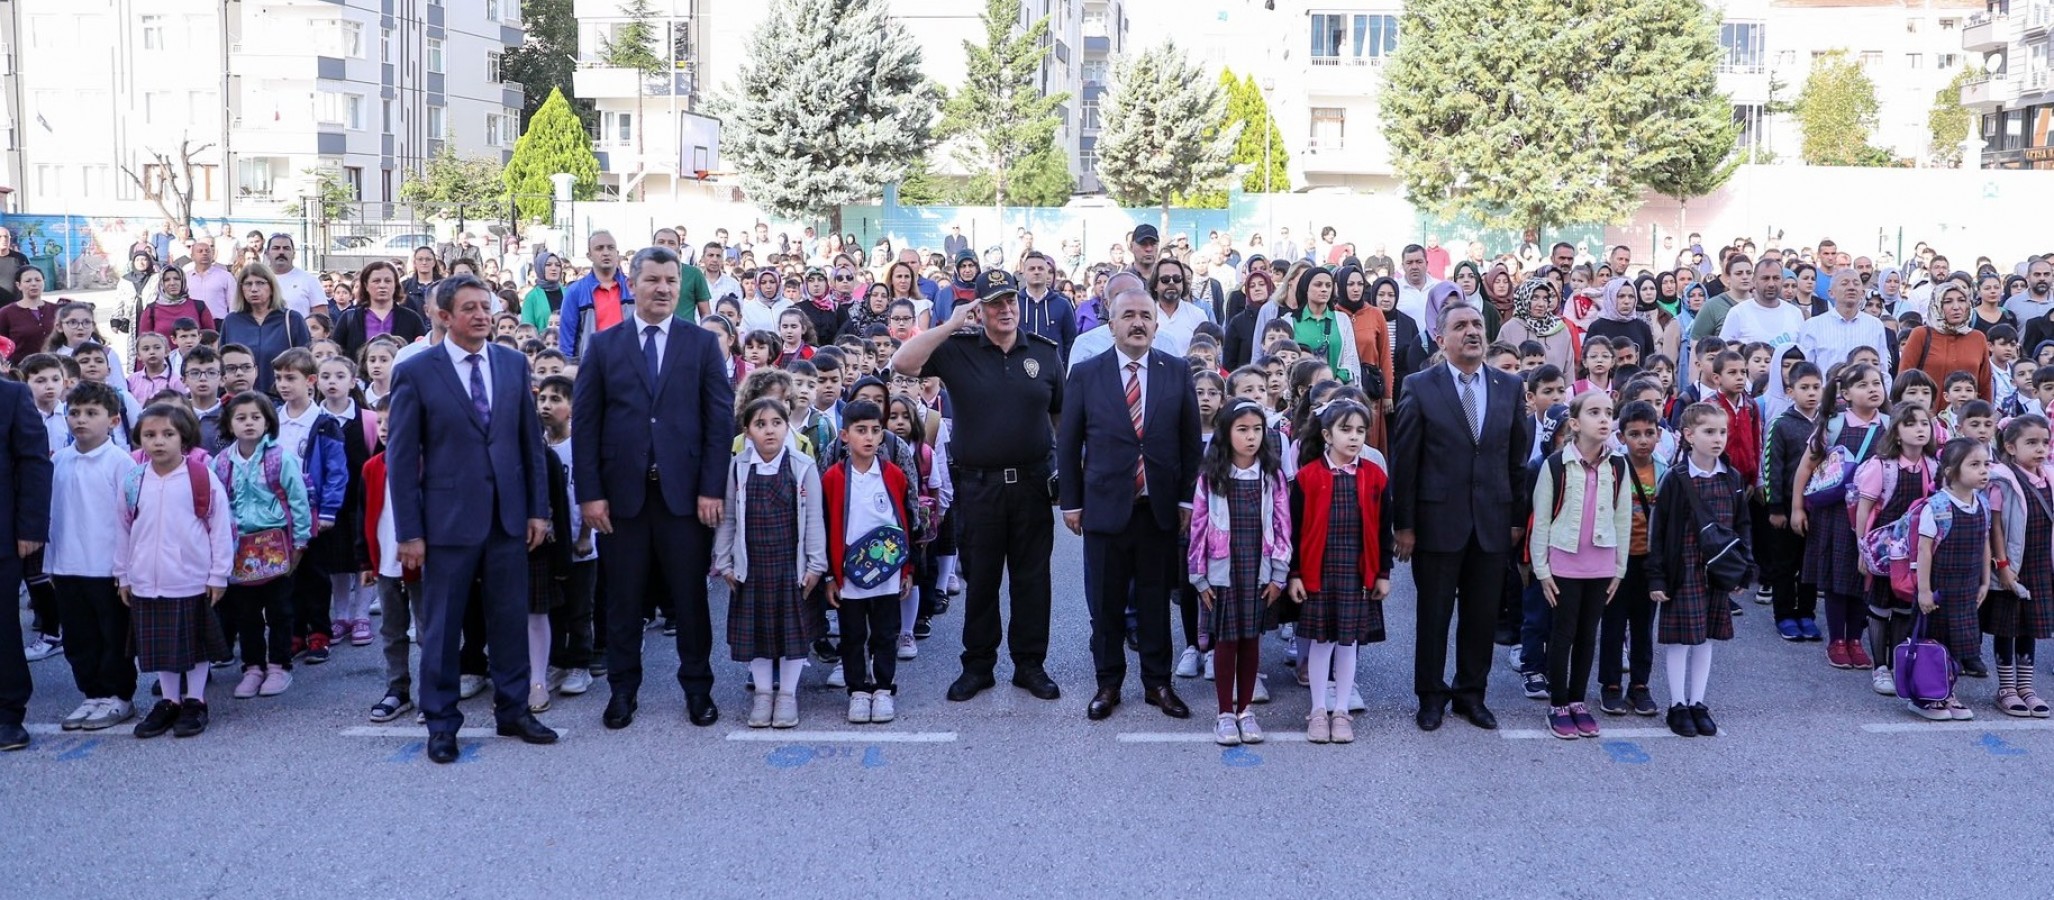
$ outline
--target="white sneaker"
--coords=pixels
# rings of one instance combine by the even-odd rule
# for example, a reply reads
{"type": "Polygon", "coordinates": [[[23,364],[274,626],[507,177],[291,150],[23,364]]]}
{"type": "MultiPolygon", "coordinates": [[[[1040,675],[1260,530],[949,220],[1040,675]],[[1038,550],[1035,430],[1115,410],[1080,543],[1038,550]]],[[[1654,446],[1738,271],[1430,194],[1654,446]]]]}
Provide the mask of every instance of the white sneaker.
{"type": "Polygon", "coordinates": [[[847,715],[847,722],[854,724],[866,724],[872,722],[872,695],[865,692],[851,692],[847,715]]]}
{"type": "Polygon", "coordinates": [[[52,641],[38,634],[36,641],[26,646],[24,652],[27,662],[34,662],[62,654],[63,650],[61,641],[52,641]]]}
{"type": "Polygon", "coordinates": [[[1197,677],[1199,673],[1200,659],[1200,651],[1194,646],[1186,646],[1179,656],[1175,669],[1175,677],[1186,678],[1197,677]]]}
{"type": "Polygon", "coordinates": [[[1875,692],[1882,695],[1895,696],[1896,692],[1892,670],[1887,667],[1878,666],[1872,672],[1872,687],[1875,692]]]}
{"type": "Polygon", "coordinates": [[[872,694],[870,721],[879,724],[892,722],[895,718],[895,704],[892,692],[888,690],[879,690],[872,694]]]}
{"type": "Polygon", "coordinates": [[[242,677],[232,695],[235,699],[251,699],[257,697],[265,678],[265,668],[257,666],[252,666],[245,669],[242,677]]]}
{"type": "Polygon", "coordinates": [[[1359,687],[1351,684],[1347,708],[1351,712],[1361,712],[1366,711],[1367,705],[1359,691],[1359,687]]]}
{"type": "Polygon", "coordinates": [[[902,634],[897,638],[896,647],[896,655],[899,660],[908,660],[915,659],[918,655],[917,641],[912,634],[902,634]]]}
{"type": "Polygon", "coordinates": [[[843,664],[837,663],[832,670],[829,675],[826,682],[828,686],[836,688],[844,688],[847,686],[843,664]]]}
{"type": "Polygon", "coordinates": [[[61,729],[65,731],[73,731],[82,729],[85,722],[99,712],[103,700],[87,699],[75,710],[60,721],[61,729]]]}
{"type": "Polygon", "coordinates": [[[558,693],[565,696],[576,696],[587,692],[592,686],[595,680],[587,669],[580,667],[569,670],[558,689],[558,693]]]}
{"type": "Polygon", "coordinates": [[[99,700],[99,710],[84,722],[83,729],[91,731],[107,729],[133,718],[134,708],[130,702],[117,698],[99,700]]]}
{"type": "Polygon", "coordinates": [[[283,666],[267,666],[258,694],[264,697],[278,696],[290,688],[293,681],[292,673],[283,666]]]}
{"type": "Polygon", "coordinates": [[[1249,702],[1256,704],[1262,704],[1270,702],[1271,698],[1266,685],[1266,676],[1259,674],[1249,702]]]}
{"type": "Polygon", "coordinates": [[[551,666],[546,669],[545,685],[547,690],[553,692],[557,691],[566,680],[568,675],[568,670],[559,667],[551,666]]]}
{"type": "Polygon", "coordinates": [[[484,676],[464,674],[460,676],[460,699],[470,699],[485,691],[488,685],[488,681],[484,676]]]}
{"type": "Polygon", "coordinates": [[[1214,680],[1215,676],[1214,656],[1215,651],[1207,650],[1203,656],[1203,678],[1208,681],[1214,680]]]}

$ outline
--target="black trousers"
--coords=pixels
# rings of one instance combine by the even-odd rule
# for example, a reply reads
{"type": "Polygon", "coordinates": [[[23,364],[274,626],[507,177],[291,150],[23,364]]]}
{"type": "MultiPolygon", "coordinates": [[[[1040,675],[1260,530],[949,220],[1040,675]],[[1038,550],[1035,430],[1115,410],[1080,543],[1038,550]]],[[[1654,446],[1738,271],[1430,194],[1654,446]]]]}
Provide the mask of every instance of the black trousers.
{"type": "Polygon", "coordinates": [[[1423,704],[1452,700],[1464,703],[1481,703],[1485,697],[1507,554],[1482,552],[1473,536],[1461,551],[1439,553],[1415,552],[1412,562],[1417,593],[1417,640],[1415,652],[1415,691],[1423,704]],[[1452,686],[1445,680],[1451,620],[1454,627],[1455,677],[1452,686]]]}
{"type": "Polygon", "coordinates": [[[1554,579],[1558,590],[1552,617],[1552,627],[1547,654],[1547,668],[1551,705],[1559,707],[1587,699],[1591,666],[1598,642],[1598,632],[1611,582],[1609,578],[1596,579],[1558,578],[1554,579]]]}
{"type": "Polygon", "coordinates": [[[551,666],[564,669],[588,667],[593,659],[594,613],[594,584],[598,562],[594,560],[573,561],[563,586],[564,602],[550,612],[552,649],[551,666]]]}
{"type": "Polygon", "coordinates": [[[706,584],[712,550],[712,533],[693,514],[676,516],[664,506],[652,481],[648,502],[635,517],[614,516],[612,533],[599,535],[600,562],[609,589],[604,599],[607,634],[606,660],[611,691],[634,697],[643,683],[642,629],[645,598],[651,597],[677,627],[678,681],[687,696],[711,693],[714,677],[710,661],[713,639],[706,584]]]}
{"type": "Polygon", "coordinates": [[[1804,538],[1787,528],[1778,528],[1767,524],[1765,515],[1754,532],[1761,571],[1761,582],[1772,590],[1773,614],[1777,621],[1816,618],[1817,586],[1803,584],[1800,579],[1804,550],[1804,538]]]}
{"type": "Polygon", "coordinates": [[[851,694],[881,690],[896,691],[896,643],[902,625],[899,598],[895,593],[869,598],[841,598],[838,615],[842,631],[839,650],[848,690],[851,694]]]}
{"type": "Polygon", "coordinates": [[[1645,686],[1649,684],[1654,648],[1652,636],[1655,612],[1654,603],[1649,599],[1645,556],[1630,556],[1626,575],[1612,601],[1604,610],[1598,653],[1599,682],[1602,687],[1621,688],[1631,685],[1645,686]],[[1623,673],[1621,659],[1622,647],[1630,657],[1623,673]],[[1622,675],[1630,676],[1630,681],[1622,684],[1622,675]]]}
{"type": "Polygon", "coordinates": [[[88,699],[132,699],[138,682],[134,655],[130,649],[130,615],[128,607],[121,602],[115,580],[111,577],[51,576],[58,595],[66,639],[65,656],[73,674],[76,687],[88,699]]]}
{"type": "Polygon", "coordinates": [[[316,633],[326,636],[330,634],[333,590],[328,570],[310,558],[303,558],[291,576],[292,586],[291,591],[294,619],[293,636],[304,639],[316,633]]]}
{"type": "Polygon", "coordinates": [[[502,725],[527,714],[527,690],[530,680],[527,646],[528,577],[526,538],[507,535],[494,528],[481,545],[430,545],[427,549],[420,594],[413,607],[421,651],[419,700],[430,733],[454,733],[464,722],[459,708],[459,666],[455,665],[464,618],[471,607],[481,607],[490,643],[491,676],[495,686],[495,717],[502,725]],[[482,580],[484,591],[476,591],[475,584],[482,580]]]}
{"type": "Polygon", "coordinates": [[[1118,689],[1126,678],[1126,614],[1130,600],[1136,617],[1136,637],[1141,665],[1141,679],[1144,690],[1169,685],[1171,676],[1168,573],[1169,559],[1176,547],[1176,536],[1161,527],[1148,503],[1133,504],[1125,529],[1117,533],[1086,532],[1083,537],[1085,575],[1091,585],[1092,649],[1098,688],[1118,689]]]}
{"type": "MultiPolygon", "coordinates": [[[[32,693],[33,683],[25,654],[24,637],[18,615],[11,611],[0,615],[0,723],[19,725],[24,721],[26,706],[32,693]]],[[[23,561],[8,548],[0,551],[0,594],[11,597],[17,596],[22,583],[23,561]]]]}
{"type": "Polygon", "coordinates": [[[966,673],[992,674],[1003,634],[1017,673],[1043,670],[1048,646],[1051,609],[1051,560],[1054,528],[1045,465],[1018,469],[1011,484],[1001,471],[960,467],[955,506],[960,511],[963,531],[960,549],[965,583],[962,667],[966,673]],[[999,604],[1000,582],[1009,576],[1012,622],[1006,630],[999,604]]]}
{"type": "Polygon", "coordinates": [[[290,668],[292,660],[293,619],[292,602],[295,576],[287,575],[259,585],[228,585],[222,604],[234,607],[244,667],[272,665],[290,668]]]}
{"type": "Polygon", "coordinates": [[[32,616],[31,629],[40,634],[55,638],[62,636],[62,616],[60,604],[52,581],[44,571],[46,549],[39,549],[22,561],[24,576],[27,583],[32,616]]]}

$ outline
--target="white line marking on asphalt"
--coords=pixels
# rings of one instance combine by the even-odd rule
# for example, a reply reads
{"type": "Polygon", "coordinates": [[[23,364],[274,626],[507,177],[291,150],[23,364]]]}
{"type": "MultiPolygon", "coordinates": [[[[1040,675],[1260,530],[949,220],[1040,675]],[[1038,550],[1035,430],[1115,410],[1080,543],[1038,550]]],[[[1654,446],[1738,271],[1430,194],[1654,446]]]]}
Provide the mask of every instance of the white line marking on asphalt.
{"type": "Polygon", "coordinates": [[[732,742],[812,743],[852,743],[861,744],[884,743],[950,743],[958,740],[957,732],[848,731],[800,731],[771,729],[762,730],[730,731],[725,739],[732,742]]]}
{"type": "MultiPolygon", "coordinates": [[[[1116,734],[1116,740],[1121,743],[1161,744],[1166,743],[1214,743],[1214,735],[1204,732],[1124,732],[1116,734]]],[[[1280,732],[1264,731],[1265,743],[1306,743],[1306,735],[1302,732],[1280,732]]],[[[1261,746],[1259,744],[1243,746],[1261,746]]]]}
{"type": "MultiPolygon", "coordinates": [[[[1642,739],[1678,737],[1666,728],[1649,728],[1604,728],[1599,739],[1642,739]]],[[[1502,729],[1499,733],[1503,739],[1514,740],[1553,738],[1551,731],[1540,729],[1502,729]]],[[[1729,735],[1729,729],[1722,724],[1716,737],[1723,737],[1729,735]]]]}
{"type": "Polygon", "coordinates": [[[1994,720],[1929,721],[1878,723],[1862,724],[1861,730],[1868,733],[1884,734],[1897,733],[2006,731],[2042,730],[2054,729],[2054,720],[2046,719],[2021,720],[1993,719],[1994,720]]]}
{"type": "MultiPolygon", "coordinates": [[[[345,737],[394,737],[426,739],[428,733],[425,727],[420,724],[410,726],[353,726],[342,729],[339,734],[345,737]]],[[[497,737],[497,732],[495,727],[467,727],[458,729],[457,736],[464,739],[497,737]]],[[[568,729],[556,728],[560,738],[570,735],[568,729]]]]}
{"type": "Polygon", "coordinates": [[[99,733],[80,730],[72,732],[65,731],[61,725],[51,724],[25,724],[24,729],[33,735],[60,735],[69,734],[86,735],[99,733]]]}

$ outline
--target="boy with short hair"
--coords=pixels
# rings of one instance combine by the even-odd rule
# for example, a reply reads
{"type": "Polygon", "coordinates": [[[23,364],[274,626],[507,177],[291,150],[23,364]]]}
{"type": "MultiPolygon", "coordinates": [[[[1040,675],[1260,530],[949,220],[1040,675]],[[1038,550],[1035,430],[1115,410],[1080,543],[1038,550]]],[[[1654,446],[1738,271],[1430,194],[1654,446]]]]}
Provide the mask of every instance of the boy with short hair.
{"type": "MultiPolygon", "coordinates": [[[[814,367],[817,381],[811,395],[799,395],[810,397],[812,410],[826,419],[826,436],[831,440],[834,431],[840,427],[843,388],[845,384],[854,382],[857,377],[847,377],[854,371],[852,367],[844,364],[839,354],[816,354],[816,358],[810,361],[814,367]]],[[[825,447],[829,441],[821,440],[816,436],[814,442],[816,448],[825,447]]],[[[808,422],[812,422],[812,416],[809,412],[808,422]]]]}
{"type": "Polygon", "coordinates": [[[1545,346],[1536,341],[1529,340],[1519,343],[1517,350],[1520,357],[1521,373],[1530,372],[1547,364],[1547,354],[1545,346]]]}
{"type": "Polygon", "coordinates": [[[19,375],[30,391],[33,402],[42,419],[48,440],[48,450],[52,455],[69,444],[71,439],[62,401],[67,389],[65,370],[58,356],[46,353],[37,353],[25,358],[18,368],[19,375]]]}
{"type": "Polygon", "coordinates": [[[1986,336],[1990,347],[1990,367],[1993,390],[1993,402],[2000,410],[2015,393],[2016,389],[2011,378],[2012,365],[2020,356],[2019,336],[2016,329],[2009,325],[2001,323],[1990,328],[1986,336]]]}
{"type": "Polygon", "coordinates": [[[2020,358],[2012,361],[2008,368],[2008,377],[2004,380],[2012,390],[1998,408],[2005,418],[2015,417],[2032,411],[2037,402],[2034,397],[2033,378],[2038,365],[2030,359],[2020,358]]]}
{"type": "Polygon", "coordinates": [[[250,348],[239,344],[228,344],[217,349],[221,360],[222,382],[221,397],[232,398],[239,394],[253,389],[257,372],[257,365],[254,353],[250,348]]]}
{"type": "MultiPolygon", "coordinates": [[[[32,400],[45,430],[48,451],[52,456],[70,445],[72,439],[62,398],[70,388],[72,380],[67,374],[70,358],[47,353],[36,353],[24,359],[17,369],[30,390],[32,400]]],[[[32,620],[25,651],[28,662],[35,662],[63,652],[61,608],[54,589],[44,569],[45,551],[39,550],[22,559],[22,572],[30,594],[32,620]]]]}
{"type": "Polygon", "coordinates": [[[910,536],[912,529],[906,506],[909,484],[904,470],[879,456],[886,432],[884,409],[867,400],[858,400],[845,407],[840,437],[846,456],[820,476],[828,542],[829,576],[825,581],[828,602],[837,609],[842,632],[839,652],[850,698],[847,720],[852,723],[885,723],[895,719],[896,641],[901,629],[899,601],[909,594],[914,584],[910,536]]]}
{"type": "Polygon", "coordinates": [[[86,701],[60,722],[63,730],[102,730],[132,718],[137,674],[128,646],[131,621],[114,576],[114,549],[119,529],[117,500],[123,478],[135,464],[111,437],[124,424],[121,398],[110,385],[87,381],[75,387],[67,397],[66,414],[72,443],[54,453],[50,532],[45,561],[68,639],[65,649],[75,684],[86,701]]]}
{"type": "MultiPolygon", "coordinates": [[[[546,683],[552,690],[567,696],[581,695],[590,689],[596,676],[590,671],[594,658],[594,617],[597,553],[593,528],[585,523],[577,503],[569,506],[571,538],[570,563],[567,577],[560,582],[564,601],[550,611],[551,649],[546,683]]],[[[571,430],[574,381],[559,374],[542,379],[536,390],[538,412],[548,445],[562,463],[568,476],[568,496],[576,497],[571,430]]]]}
{"type": "Polygon", "coordinates": [[[2032,381],[2034,395],[2030,411],[2045,416],[2050,409],[2054,409],[2054,365],[2043,365],[2035,370],[2032,381]]]}
{"type": "MultiPolygon", "coordinates": [[[[413,621],[411,604],[420,576],[419,570],[404,568],[399,558],[390,487],[387,481],[386,454],[382,451],[368,458],[363,468],[365,541],[371,569],[365,576],[376,583],[381,611],[380,635],[383,646],[387,686],[383,699],[371,709],[369,718],[374,723],[390,722],[412,709],[409,631],[413,621]]],[[[381,446],[387,439],[387,398],[381,398],[371,406],[377,413],[378,436],[381,446]]]]}
{"type": "Polygon", "coordinates": [[[188,394],[192,408],[201,426],[202,446],[210,456],[219,452],[226,442],[218,423],[222,412],[221,394],[222,376],[222,363],[219,354],[206,346],[194,346],[181,360],[181,377],[188,394]]]}
{"type": "MultiPolygon", "coordinates": [[[[77,345],[70,357],[78,367],[77,381],[105,384],[114,390],[121,403],[125,421],[134,421],[141,411],[140,404],[128,390],[125,380],[115,375],[106,346],[90,340],[77,345]]],[[[112,436],[117,444],[125,448],[130,444],[125,429],[117,429],[112,436]]]]}
{"type": "Polygon", "coordinates": [[[1551,364],[1544,363],[1539,367],[1527,372],[1524,378],[1529,433],[1534,435],[1534,442],[1526,451],[1525,458],[1529,464],[1545,455],[1542,437],[1545,415],[1550,408],[1567,402],[1568,378],[1561,370],[1551,364]]]}
{"type": "Polygon", "coordinates": [[[1963,410],[1968,403],[1980,399],[1978,380],[1976,376],[1964,371],[1957,370],[1949,374],[1943,383],[1942,394],[1943,410],[1938,417],[1949,434],[1958,434],[1963,410]]]}
{"type": "Polygon", "coordinates": [[[1486,348],[1485,364],[1508,374],[1520,375],[1522,362],[1518,354],[1517,348],[1507,343],[1498,342],[1490,345],[1486,348]]]}

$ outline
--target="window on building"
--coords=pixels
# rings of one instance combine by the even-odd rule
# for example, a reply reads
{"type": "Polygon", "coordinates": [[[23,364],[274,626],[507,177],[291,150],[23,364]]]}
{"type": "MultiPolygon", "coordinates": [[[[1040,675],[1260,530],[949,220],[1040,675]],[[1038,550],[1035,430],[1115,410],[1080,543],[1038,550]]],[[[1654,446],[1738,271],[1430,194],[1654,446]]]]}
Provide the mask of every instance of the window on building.
{"type": "Polygon", "coordinates": [[[38,195],[44,198],[53,198],[61,195],[62,191],[61,183],[63,175],[62,166],[45,164],[35,166],[36,187],[38,195]]]}
{"type": "Polygon", "coordinates": [[[1959,26],[1960,20],[1956,18],[1943,18],[1939,20],[1940,28],[1944,31],[1956,30],[1959,26]]]}
{"type": "Polygon", "coordinates": [[[216,191],[216,185],[218,174],[218,166],[210,165],[193,165],[191,175],[191,186],[193,199],[210,201],[218,199],[216,191]]]}
{"type": "Polygon", "coordinates": [[[503,116],[496,113],[488,113],[485,117],[485,143],[489,146],[501,146],[502,124],[503,116]]]}
{"type": "Polygon", "coordinates": [[[1377,64],[1396,50],[1398,38],[1398,17],[1394,14],[1372,13],[1313,13],[1311,17],[1312,62],[1316,65],[1359,64],[1377,64]]]}
{"type": "Polygon", "coordinates": [[[485,0],[485,15],[488,22],[498,23],[503,20],[502,0],[485,0]]]}
{"type": "Polygon", "coordinates": [[[1765,59],[1764,44],[1765,24],[1752,22],[1726,22],[1721,25],[1721,45],[1724,55],[1720,67],[1722,71],[1741,73],[1757,73],[1763,71],[1765,59]]]}
{"type": "Polygon", "coordinates": [[[393,130],[393,105],[391,100],[381,100],[381,131],[390,134],[393,130]]]}
{"type": "Polygon", "coordinates": [[[428,73],[441,74],[445,73],[444,40],[431,38],[426,40],[426,64],[428,73]]]}
{"type": "Polygon", "coordinates": [[[383,63],[393,63],[392,42],[392,31],[388,28],[380,28],[380,34],[381,54],[380,58],[383,63]]]}
{"type": "Polygon", "coordinates": [[[1099,99],[1089,99],[1081,102],[1080,107],[1080,128],[1086,132],[1093,132],[1101,129],[1101,113],[1099,99]]]}
{"type": "Polygon", "coordinates": [[[1390,14],[1358,14],[1353,16],[1351,24],[1351,54],[1359,61],[1378,63],[1395,52],[1397,46],[1399,22],[1398,16],[1390,14]]]}
{"type": "Polygon", "coordinates": [[[237,194],[244,196],[269,197],[273,188],[273,174],[271,166],[272,160],[264,157],[250,158],[245,157],[237,159],[237,194]]]}
{"type": "Polygon", "coordinates": [[[1862,51],[1859,56],[1859,63],[1863,69],[1872,69],[1882,64],[1883,59],[1883,55],[1881,51],[1862,51]]]}
{"type": "Polygon", "coordinates": [[[147,51],[155,51],[167,49],[167,37],[163,15],[144,15],[139,17],[139,30],[143,49],[147,51]]]}
{"type": "Polygon", "coordinates": [[[1943,70],[1953,69],[1959,66],[1960,62],[1960,58],[1959,54],[1951,53],[1941,53],[1936,56],[1936,67],[1943,70]]]}
{"type": "Polygon", "coordinates": [[[394,171],[390,168],[383,168],[381,172],[381,192],[380,199],[385,202],[389,202],[394,199],[393,181],[394,171]]]}
{"type": "Polygon", "coordinates": [[[1106,84],[1108,80],[1109,66],[1107,61],[1100,59],[1093,59],[1083,63],[1081,69],[1081,76],[1084,84],[1106,84]]]}
{"type": "Polygon", "coordinates": [[[316,112],[318,124],[343,127],[353,130],[364,129],[363,114],[364,98],[360,95],[323,91],[317,95],[316,112]]]}
{"type": "Polygon", "coordinates": [[[629,112],[605,112],[602,116],[600,140],[604,142],[609,141],[621,145],[631,144],[633,140],[633,114],[629,112]]]}
{"type": "Polygon", "coordinates": [[[81,178],[79,195],[81,199],[104,199],[109,195],[110,189],[108,178],[110,170],[108,166],[101,164],[80,165],[81,178]]]}
{"type": "Polygon", "coordinates": [[[1775,61],[1775,67],[1782,69],[1787,69],[1796,65],[1796,52],[1793,50],[1780,50],[1776,52],[1775,61]]]}
{"type": "Polygon", "coordinates": [[[1095,149],[1081,150],[1078,157],[1080,173],[1087,177],[1096,177],[1096,170],[1098,163],[1098,156],[1095,149]]]}
{"type": "Polygon", "coordinates": [[[1108,37],[1108,18],[1106,12],[1102,10],[1088,11],[1083,16],[1081,26],[1083,35],[1087,37],[1108,37]]]}
{"type": "Polygon", "coordinates": [[[446,107],[437,105],[428,106],[427,123],[428,139],[437,140],[443,139],[447,135],[446,120],[447,113],[446,107]]]}
{"type": "Polygon", "coordinates": [[[353,201],[363,201],[363,168],[359,166],[345,166],[342,170],[344,184],[348,186],[351,192],[353,201]]]}
{"type": "Polygon", "coordinates": [[[359,59],[364,57],[364,25],[360,22],[345,20],[338,23],[339,43],[338,49],[341,57],[351,59],[359,59]]]}
{"type": "Polygon", "coordinates": [[[143,115],[145,124],[168,124],[174,121],[183,110],[173,111],[174,95],[168,91],[150,91],[143,94],[143,115]]]}
{"type": "Polygon", "coordinates": [[[1345,109],[1314,107],[1309,109],[1310,117],[1310,147],[1314,150],[1339,150],[1344,146],[1345,136],[1345,109]]]}
{"type": "Polygon", "coordinates": [[[503,58],[501,53],[487,53],[486,62],[486,79],[488,83],[500,83],[502,79],[502,72],[503,58]]]}
{"type": "Polygon", "coordinates": [[[1910,70],[1919,70],[1923,68],[1923,53],[1906,53],[1906,67],[1910,70]]]}
{"type": "Polygon", "coordinates": [[[1314,13],[1310,15],[1311,24],[1310,33],[1312,62],[1316,65],[1334,65],[1340,62],[1347,31],[1347,16],[1342,14],[1314,13]]]}
{"type": "Polygon", "coordinates": [[[519,111],[509,109],[501,118],[501,124],[500,145],[506,147],[513,147],[519,140],[519,111]]]}

